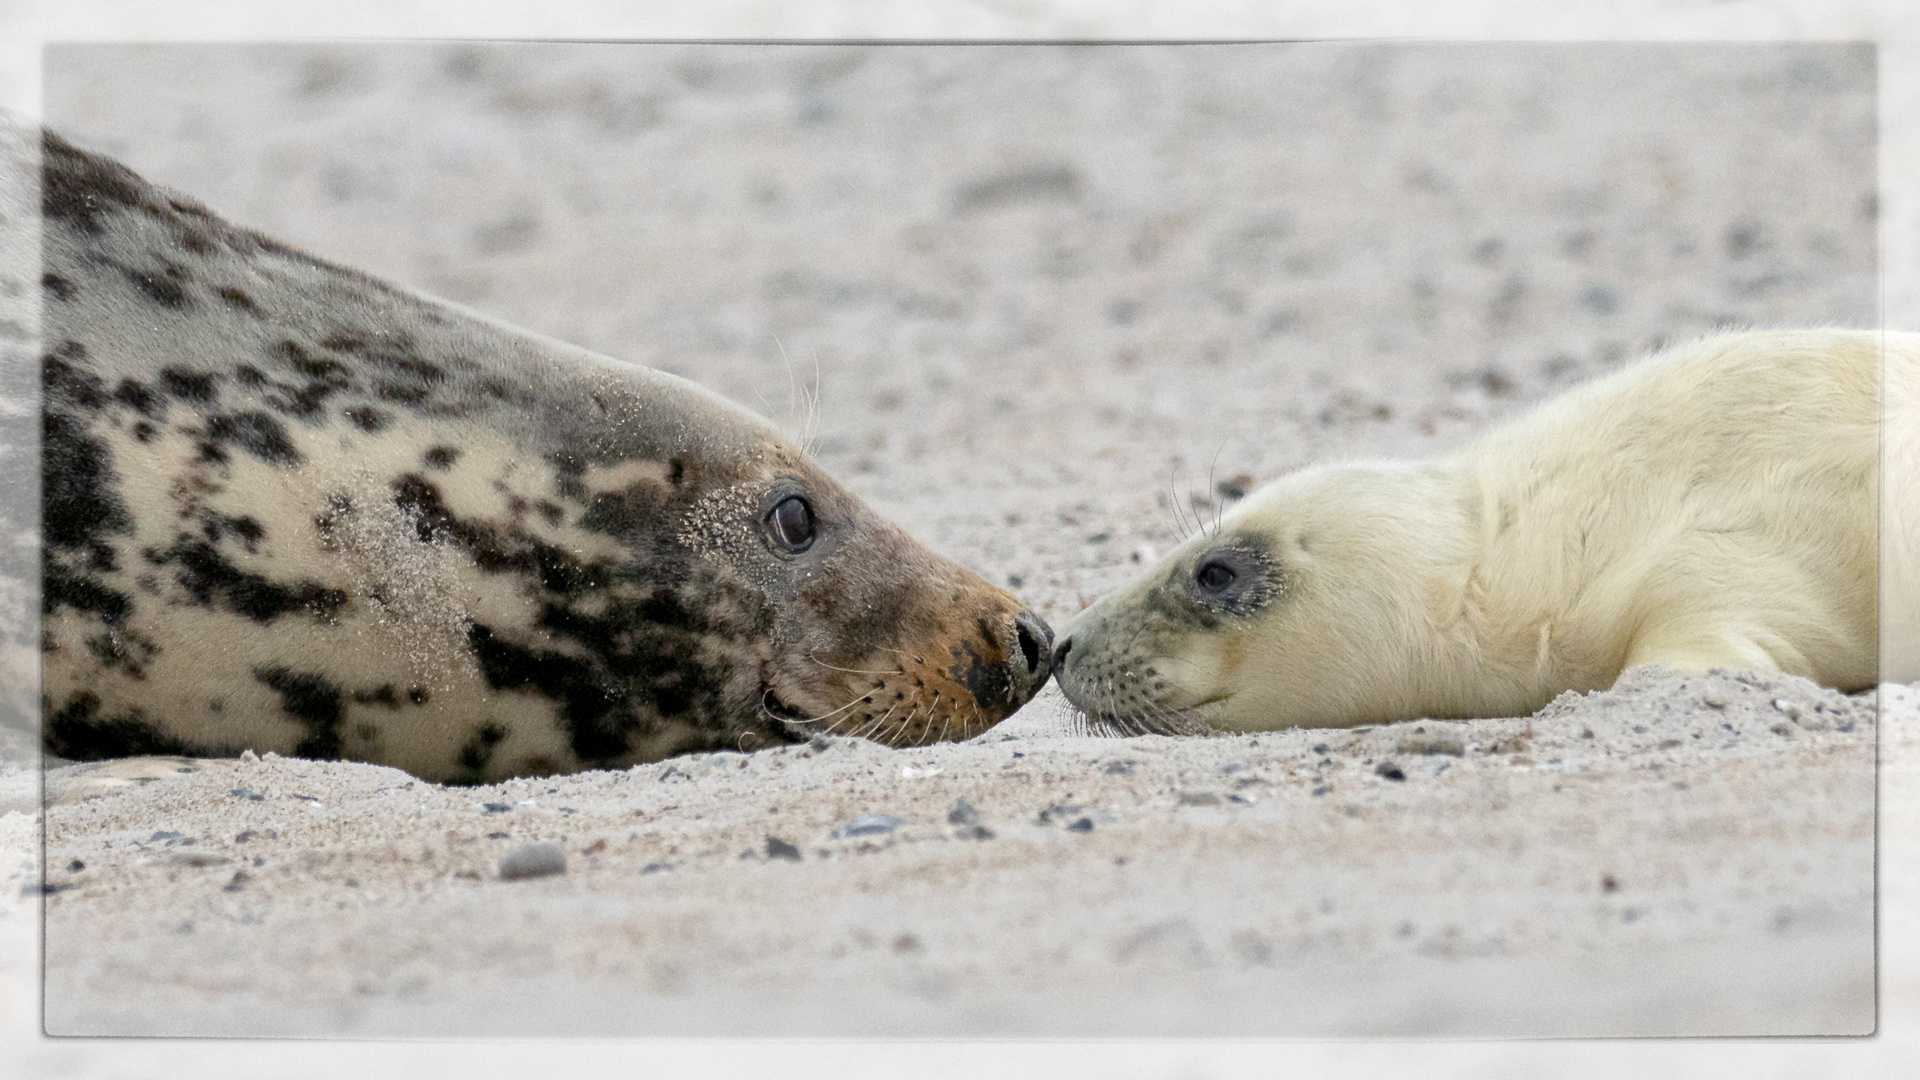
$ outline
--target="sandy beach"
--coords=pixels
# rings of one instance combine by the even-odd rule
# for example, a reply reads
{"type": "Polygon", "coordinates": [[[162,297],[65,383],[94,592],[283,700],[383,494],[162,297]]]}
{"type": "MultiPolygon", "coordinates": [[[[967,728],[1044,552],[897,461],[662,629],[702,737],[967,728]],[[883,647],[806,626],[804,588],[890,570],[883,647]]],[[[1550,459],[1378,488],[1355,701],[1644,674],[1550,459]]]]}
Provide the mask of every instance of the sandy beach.
{"type": "MultiPolygon", "coordinates": [[[[231,218],[321,254],[606,354],[686,375],[790,426],[825,467],[925,542],[1017,592],[1054,625],[1135,574],[1248,486],[1327,457],[1427,455],[1660,345],[1724,327],[1876,324],[1875,67],[1863,46],[1546,46],[1327,44],[1205,47],[57,46],[48,53],[48,123],[231,218]]],[[[375,765],[283,759],[56,766],[45,776],[45,886],[33,858],[41,780],[17,723],[0,774],[0,851],[10,852],[0,929],[24,943],[45,900],[45,1026],[49,1034],[243,1036],[1371,1036],[1856,1035],[1875,1029],[1879,995],[1917,992],[1875,980],[1876,744],[1882,790],[1913,791],[1920,695],[1904,686],[1847,696],[1793,678],[1639,671],[1608,692],[1565,696],[1537,715],[1181,740],[1085,735],[1054,689],[973,742],[899,751],[851,739],[482,787],[439,787],[375,765]]]]}

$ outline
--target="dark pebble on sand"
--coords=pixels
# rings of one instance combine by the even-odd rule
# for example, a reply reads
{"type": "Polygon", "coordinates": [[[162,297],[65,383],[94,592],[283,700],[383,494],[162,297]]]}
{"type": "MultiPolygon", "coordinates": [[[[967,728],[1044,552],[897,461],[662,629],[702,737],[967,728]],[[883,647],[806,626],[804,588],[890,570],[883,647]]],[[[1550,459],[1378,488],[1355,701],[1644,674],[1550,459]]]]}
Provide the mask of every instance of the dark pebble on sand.
{"type": "Polygon", "coordinates": [[[160,841],[178,839],[185,835],[177,831],[163,830],[154,832],[150,837],[148,841],[160,841]]]}
{"type": "Polygon", "coordinates": [[[1327,785],[1320,785],[1313,788],[1311,792],[1311,796],[1320,797],[1326,795],[1332,788],[1327,785]]]}
{"type": "Polygon", "coordinates": [[[263,801],[265,796],[255,793],[252,789],[245,787],[232,789],[229,794],[233,797],[253,801],[263,801]]]}
{"type": "Polygon", "coordinates": [[[493,814],[509,812],[512,808],[511,804],[489,802],[483,804],[483,811],[488,814],[493,814]]]}
{"type": "Polygon", "coordinates": [[[950,825],[959,826],[972,826],[980,824],[980,817],[978,811],[974,806],[964,799],[957,799],[947,815],[947,820],[950,825]]]}
{"type": "Polygon", "coordinates": [[[834,829],[831,835],[836,839],[843,839],[856,836],[876,835],[889,833],[905,822],[901,819],[888,815],[876,815],[870,814],[861,816],[834,829]]]}
{"type": "Polygon", "coordinates": [[[492,839],[504,839],[509,838],[510,834],[503,831],[495,831],[487,833],[485,838],[492,839]]]}
{"type": "Polygon", "coordinates": [[[566,870],[565,855],[560,845],[552,842],[543,842],[518,848],[501,858],[499,873],[502,880],[522,880],[564,874],[566,870]]]}
{"type": "Polygon", "coordinates": [[[671,870],[671,864],[660,862],[650,862],[641,868],[640,873],[643,875],[671,870]]]}
{"type": "Polygon", "coordinates": [[[1066,826],[1066,830],[1085,833],[1090,832],[1094,829],[1094,823],[1090,817],[1082,817],[1066,826]]]}
{"type": "Polygon", "coordinates": [[[768,859],[785,859],[798,862],[802,857],[800,850],[794,844],[769,834],[766,838],[766,851],[768,859]]]}
{"type": "Polygon", "coordinates": [[[1326,754],[1328,751],[1328,744],[1322,743],[1312,745],[1311,752],[1318,754],[1326,754]]]}
{"type": "Polygon", "coordinates": [[[230,861],[228,858],[207,853],[195,852],[184,852],[171,855],[167,861],[171,865],[176,865],[192,867],[205,867],[224,864],[230,861]]]}
{"type": "Polygon", "coordinates": [[[1376,774],[1390,781],[1404,781],[1406,777],[1405,772],[1394,762],[1382,762],[1375,770],[1376,774]]]}
{"type": "Polygon", "coordinates": [[[70,872],[79,872],[84,870],[85,866],[84,862],[78,859],[74,859],[68,864],[67,869],[70,872]]]}
{"type": "Polygon", "coordinates": [[[242,890],[246,882],[250,880],[250,876],[243,869],[235,872],[231,880],[223,887],[223,891],[232,892],[237,892],[242,890]]]}

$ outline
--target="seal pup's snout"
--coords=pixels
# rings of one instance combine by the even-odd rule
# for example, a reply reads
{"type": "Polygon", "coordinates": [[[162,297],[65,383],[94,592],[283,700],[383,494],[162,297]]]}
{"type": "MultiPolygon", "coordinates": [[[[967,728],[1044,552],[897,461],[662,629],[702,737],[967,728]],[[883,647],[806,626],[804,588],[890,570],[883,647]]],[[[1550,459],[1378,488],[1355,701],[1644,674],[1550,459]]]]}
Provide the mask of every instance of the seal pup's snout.
{"type": "Polygon", "coordinates": [[[1048,624],[1032,611],[1023,610],[1014,616],[1015,634],[1017,646],[1015,656],[1025,661],[1026,674],[1033,692],[1044,686],[1052,672],[1054,635],[1048,624]]]}

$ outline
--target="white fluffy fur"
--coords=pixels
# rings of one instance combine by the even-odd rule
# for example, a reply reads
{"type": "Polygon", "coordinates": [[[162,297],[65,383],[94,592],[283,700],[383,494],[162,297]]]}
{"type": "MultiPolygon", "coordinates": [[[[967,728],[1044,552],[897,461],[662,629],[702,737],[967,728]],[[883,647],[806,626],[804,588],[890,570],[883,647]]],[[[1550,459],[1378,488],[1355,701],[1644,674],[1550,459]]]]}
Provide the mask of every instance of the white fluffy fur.
{"type": "Polygon", "coordinates": [[[1108,686],[1063,684],[1070,697],[1099,711],[1190,715],[1218,728],[1338,726],[1410,716],[1485,716],[1530,714],[1563,690],[1605,688],[1629,665],[1652,662],[1683,669],[1776,669],[1852,691],[1887,680],[1920,680],[1920,335],[1820,330],[1730,333],[1675,348],[1577,389],[1443,457],[1423,462],[1318,465],[1258,490],[1223,521],[1219,533],[1192,538],[1142,581],[1103,600],[1063,629],[1088,671],[1108,671],[1108,686]],[[1163,591],[1185,588],[1196,560],[1227,534],[1262,533],[1283,567],[1281,595],[1252,616],[1224,619],[1210,630],[1178,618],[1163,591]],[[1149,672],[1163,684],[1149,695],[1128,692],[1128,672],[1149,672]],[[1887,394],[1884,448],[1878,419],[1884,343],[1887,394]],[[1877,568],[1885,560],[1884,598],[1876,594],[1877,568]]]}

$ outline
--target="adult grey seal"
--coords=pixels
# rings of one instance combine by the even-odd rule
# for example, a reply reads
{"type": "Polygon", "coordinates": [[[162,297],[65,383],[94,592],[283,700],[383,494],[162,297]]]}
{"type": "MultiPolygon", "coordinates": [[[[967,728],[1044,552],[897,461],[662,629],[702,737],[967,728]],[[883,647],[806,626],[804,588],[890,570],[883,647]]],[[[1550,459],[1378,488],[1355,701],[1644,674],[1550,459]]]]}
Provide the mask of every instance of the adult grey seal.
{"type": "Polygon", "coordinates": [[[44,138],[44,744],[53,754],[84,759],[137,754],[227,755],[246,749],[389,764],[433,780],[476,781],[631,764],[694,749],[750,749],[833,730],[906,746],[975,735],[1021,706],[1049,677],[1051,634],[1016,598],[917,543],[826,476],[766,422],[692,383],[545,339],[313,257],[237,226],[51,134],[44,138]]]}
{"type": "Polygon", "coordinates": [[[1347,725],[1412,718],[1529,715],[1563,691],[1607,688],[1628,665],[1779,670],[1847,691],[1920,678],[1920,547],[1920,334],[1811,330],[1723,334],[1675,348],[1584,386],[1429,462],[1332,464],[1308,468],[1267,485],[1134,583],[1099,600],[1061,629],[1053,667],[1066,697],[1097,720],[1131,732],[1347,725]],[[1882,357],[1885,361],[1885,508],[1880,500],[1882,357]]]}

